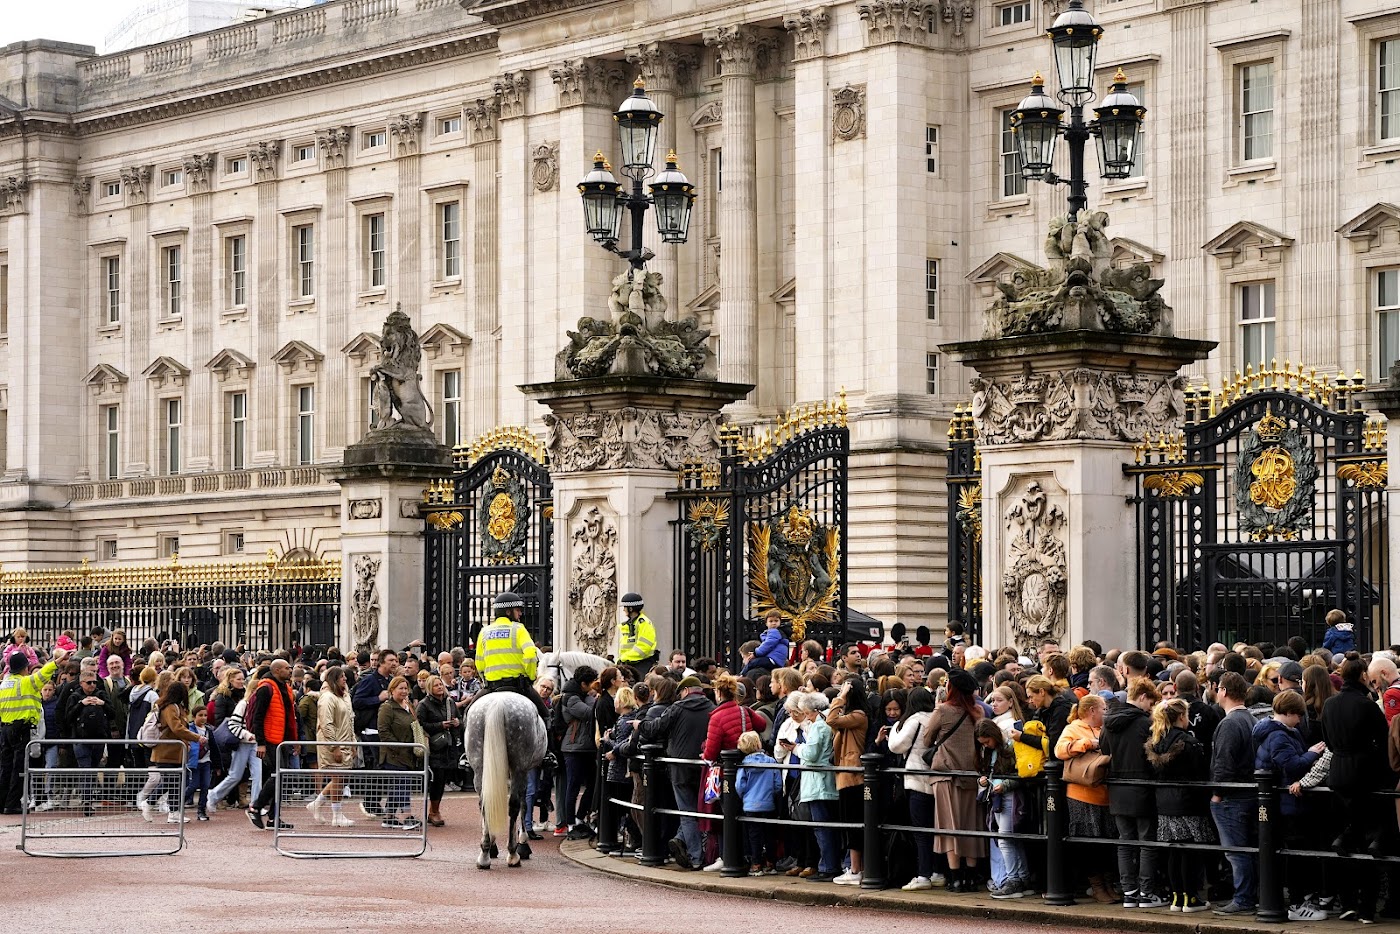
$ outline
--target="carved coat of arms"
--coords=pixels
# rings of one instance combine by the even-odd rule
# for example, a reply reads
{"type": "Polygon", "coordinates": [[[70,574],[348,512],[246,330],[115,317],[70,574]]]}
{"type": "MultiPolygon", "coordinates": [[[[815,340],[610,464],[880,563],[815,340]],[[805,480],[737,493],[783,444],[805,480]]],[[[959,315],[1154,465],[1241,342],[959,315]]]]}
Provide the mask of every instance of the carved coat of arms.
{"type": "Polygon", "coordinates": [[[1301,532],[1311,526],[1318,471],[1313,450],[1298,430],[1267,408],[1264,417],[1242,438],[1235,471],[1235,497],[1240,529],[1256,540],[1298,540],[1301,532]]]}
{"type": "Polygon", "coordinates": [[[755,598],[754,612],[759,615],[775,607],[793,623],[793,638],[802,640],[809,622],[830,620],[836,609],[840,576],[840,531],[816,521],[810,511],[793,505],[780,517],[763,524],[755,524],[751,530],[749,582],[755,598]]]}
{"type": "Polygon", "coordinates": [[[488,483],[482,487],[477,512],[477,526],[483,556],[490,565],[518,564],[524,555],[528,533],[528,502],[523,482],[501,466],[496,466],[488,483]]]}
{"type": "Polygon", "coordinates": [[[1021,496],[1006,512],[1006,524],[1009,534],[1002,584],[1003,590],[1008,599],[1008,616],[1014,645],[1026,648],[1038,645],[1043,639],[1063,639],[1066,624],[1067,556],[1062,534],[1065,518],[1063,511],[1050,503],[1047,494],[1037,482],[1031,482],[1021,496]]]}

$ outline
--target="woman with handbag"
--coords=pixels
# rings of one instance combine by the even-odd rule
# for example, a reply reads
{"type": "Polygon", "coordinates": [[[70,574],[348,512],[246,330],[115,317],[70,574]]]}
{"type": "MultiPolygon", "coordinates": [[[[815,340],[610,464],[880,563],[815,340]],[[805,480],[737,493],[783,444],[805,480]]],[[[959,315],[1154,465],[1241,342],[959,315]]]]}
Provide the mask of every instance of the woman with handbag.
{"type": "MultiPolygon", "coordinates": [[[[1115,821],[1118,839],[1126,841],[1153,841],[1156,836],[1156,806],[1154,788],[1149,784],[1155,776],[1147,758],[1147,744],[1151,726],[1151,711],[1162,697],[1148,678],[1134,678],[1128,686],[1126,704],[1117,707],[1106,715],[1101,751],[1110,757],[1108,778],[1145,782],[1139,785],[1115,784],[1109,787],[1110,813],[1115,821]]],[[[1170,903],[1156,891],[1158,861],[1155,847],[1118,846],[1118,875],[1125,908],[1159,908],[1170,903]]]]}
{"type": "MultiPolygon", "coordinates": [[[[1080,699],[1074,719],[1065,727],[1054,747],[1054,756],[1065,763],[1064,770],[1068,808],[1068,834],[1073,836],[1113,839],[1114,830],[1110,814],[1108,788],[1102,783],[1106,777],[1108,758],[1099,750],[1106,705],[1102,697],[1092,694],[1080,699]]],[[[1117,901],[1104,879],[1110,863],[1099,847],[1085,844],[1078,847],[1080,853],[1074,862],[1088,870],[1088,878],[1094,899],[1102,905],[1117,901]]],[[[1031,690],[1033,701],[1036,692],[1031,690]]]]}
{"type": "Polygon", "coordinates": [[[418,703],[416,717],[427,739],[430,774],[428,787],[429,805],[427,821],[431,827],[444,827],[445,823],[440,814],[440,805],[448,775],[461,758],[461,722],[454,705],[448,696],[446,686],[440,677],[434,675],[427,677],[425,698],[418,703]]]}
{"type": "Polygon", "coordinates": [[[328,801],[331,809],[330,825],[334,827],[349,827],[354,825],[354,821],[344,815],[342,809],[346,776],[356,763],[354,716],[345,670],[339,666],[326,668],[322,688],[317,698],[315,736],[318,743],[339,744],[317,746],[317,759],[329,780],[307,807],[316,823],[326,823],[321,809],[328,801]]]}
{"type": "MultiPolygon", "coordinates": [[[[934,750],[929,767],[936,772],[975,772],[978,764],[978,747],[974,737],[976,725],[983,715],[976,697],[976,680],[969,672],[956,667],[948,674],[946,700],[935,711],[924,731],[925,745],[934,750]]],[[[977,781],[974,775],[935,775],[932,779],[936,827],[946,830],[974,831],[982,829],[983,821],[977,797],[977,781]]],[[[978,890],[975,874],[976,861],[987,854],[985,839],[980,837],[934,835],[934,851],[946,854],[948,862],[948,890],[957,893],[970,893],[978,890]]]]}
{"type": "MultiPolygon", "coordinates": [[[[915,770],[926,769],[929,750],[925,738],[925,729],[934,712],[934,695],[925,688],[916,687],[908,692],[904,714],[899,723],[892,727],[888,736],[890,752],[907,755],[905,768],[915,770]]],[[[934,806],[932,776],[906,773],[902,778],[909,800],[911,826],[934,828],[934,806]]],[[[917,868],[917,874],[901,888],[906,891],[927,890],[944,883],[944,877],[936,872],[932,834],[920,832],[914,834],[917,868]]]]}
{"type": "MultiPolygon", "coordinates": [[[[380,768],[396,772],[407,772],[419,768],[421,763],[420,755],[410,746],[417,741],[413,727],[417,724],[410,698],[410,684],[404,676],[398,675],[391,680],[388,689],[389,697],[379,706],[377,721],[380,743],[401,745],[381,746],[379,752],[380,768]]],[[[411,802],[407,779],[391,778],[381,827],[388,829],[418,830],[422,823],[410,812],[411,802]],[[403,819],[398,818],[399,812],[403,812],[403,819]]]]}

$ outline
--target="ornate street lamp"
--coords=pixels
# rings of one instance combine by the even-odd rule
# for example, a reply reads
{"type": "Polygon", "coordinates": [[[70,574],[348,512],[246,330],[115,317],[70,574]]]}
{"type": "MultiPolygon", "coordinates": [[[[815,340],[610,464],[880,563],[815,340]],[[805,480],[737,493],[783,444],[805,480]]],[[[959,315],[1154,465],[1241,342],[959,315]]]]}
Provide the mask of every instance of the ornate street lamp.
{"type": "Polygon", "coordinates": [[[1084,120],[1084,107],[1096,97],[1093,87],[1097,44],[1103,30],[1083,7],[1082,0],[1070,0],[1069,7],[1058,17],[1048,31],[1053,43],[1059,87],[1056,98],[1069,106],[1069,123],[1060,123],[1065,113],[1046,93],[1041,75],[1034,76],[1031,92],[1012,113],[1012,128],[1016,136],[1023,177],[1052,184],[1068,183],[1070,191],[1067,199],[1071,221],[1087,204],[1087,182],[1085,178],[1085,145],[1091,137],[1098,136],[1101,176],[1107,179],[1127,178],[1135,159],[1145,108],[1126,88],[1126,78],[1120,68],[1109,93],[1089,123],[1084,120]],[[1069,147],[1070,176],[1067,181],[1051,171],[1057,136],[1063,135],[1069,147]]]}
{"type": "Polygon", "coordinates": [[[613,175],[601,151],[596,154],[593,169],[579,184],[578,189],[584,201],[586,223],[589,234],[606,249],[627,259],[633,270],[641,270],[654,253],[642,245],[645,212],[653,204],[657,210],[657,227],[663,242],[677,244],[686,242],[696,189],[677,168],[674,150],[669,153],[665,168],[650,185],[650,195],[643,188],[644,180],[656,174],[653,164],[660,123],[664,116],[646,95],[643,80],[637,78],[633,91],[613,115],[618,126],[622,165],[619,172],[632,183],[626,191],[613,175]],[[624,210],[631,215],[631,248],[624,250],[618,248],[624,210]]]}

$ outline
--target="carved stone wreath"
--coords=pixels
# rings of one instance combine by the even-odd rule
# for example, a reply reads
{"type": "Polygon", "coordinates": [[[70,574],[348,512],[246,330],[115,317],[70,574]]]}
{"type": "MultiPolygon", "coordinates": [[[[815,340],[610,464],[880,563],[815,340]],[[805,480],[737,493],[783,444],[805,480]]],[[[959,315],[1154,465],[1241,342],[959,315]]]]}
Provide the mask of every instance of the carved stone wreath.
{"type": "Polygon", "coordinates": [[[548,431],[547,446],[553,471],[563,473],[623,468],[677,470],[682,464],[713,460],[718,449],[718,415],[644,409],[630,406],[615,411],[578,413],[561,416],[546,414],[544,420],[548,431]]]}
{"type": "Polygon", "coordinates": [[[494,565],[517,565],[524,556],[529,527],[528,502],[524,486],[520,479],[498,465],[487,484],[481,488],[477,512],[477,524],[482,553],[488,563],[494,565]]]}
{"type": "Polygon", "coordinates": [[[848,141],[865,137],[866,121],[865,107],[866,95],[866,85],[848,85],[833,93],[833,105],[832,130],[834,140],[848,141]]]}
{"type": "Polygon", "coordinates": [[[1236,507],[1240,529],[1256,540],[1297,540],[1303,531],[1311,527],[1318,470],[1313,449],[1303,438],[1300,431],[1269,411],[1242,440],[1235,470],[1236,507]]]}
{"type": "Polygon", "coordinates": [[[533,154],[532,181],[535,188],[538,192],[546,192],[556,189],[558,182],[558,142],[547,141],[535,147],[533,154]]]}

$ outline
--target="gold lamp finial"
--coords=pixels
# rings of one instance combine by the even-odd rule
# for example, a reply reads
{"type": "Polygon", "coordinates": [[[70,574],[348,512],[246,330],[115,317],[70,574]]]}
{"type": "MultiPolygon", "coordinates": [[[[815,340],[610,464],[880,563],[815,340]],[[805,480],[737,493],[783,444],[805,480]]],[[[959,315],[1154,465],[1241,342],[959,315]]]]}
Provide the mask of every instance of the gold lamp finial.
{"type": "Polygon", "coordinates": [[[595,156],[594,158],[595,162],[601,162],[605,161],[604,155],[600,148],[595,152],[595,156]]]}
{"type": "Polygon", "coordinates": [[[640,74],[634,81],[633,84],[634,88],[641,89],[645,89],[645,83],[643,78],[640,74]]]}
{"type": "Polygon", "coordinates": [[[1044,78],[1038,69],[1034,74],[1032,80],[1033,85],[1044,85],[1044,78]]]}
{"type": "Polygon", "coordinates": [[[1116,71],[1114,78],[1115,83],[1121,83],[1126,82],[1127,78],[1121,66],[1116,71]]]}

